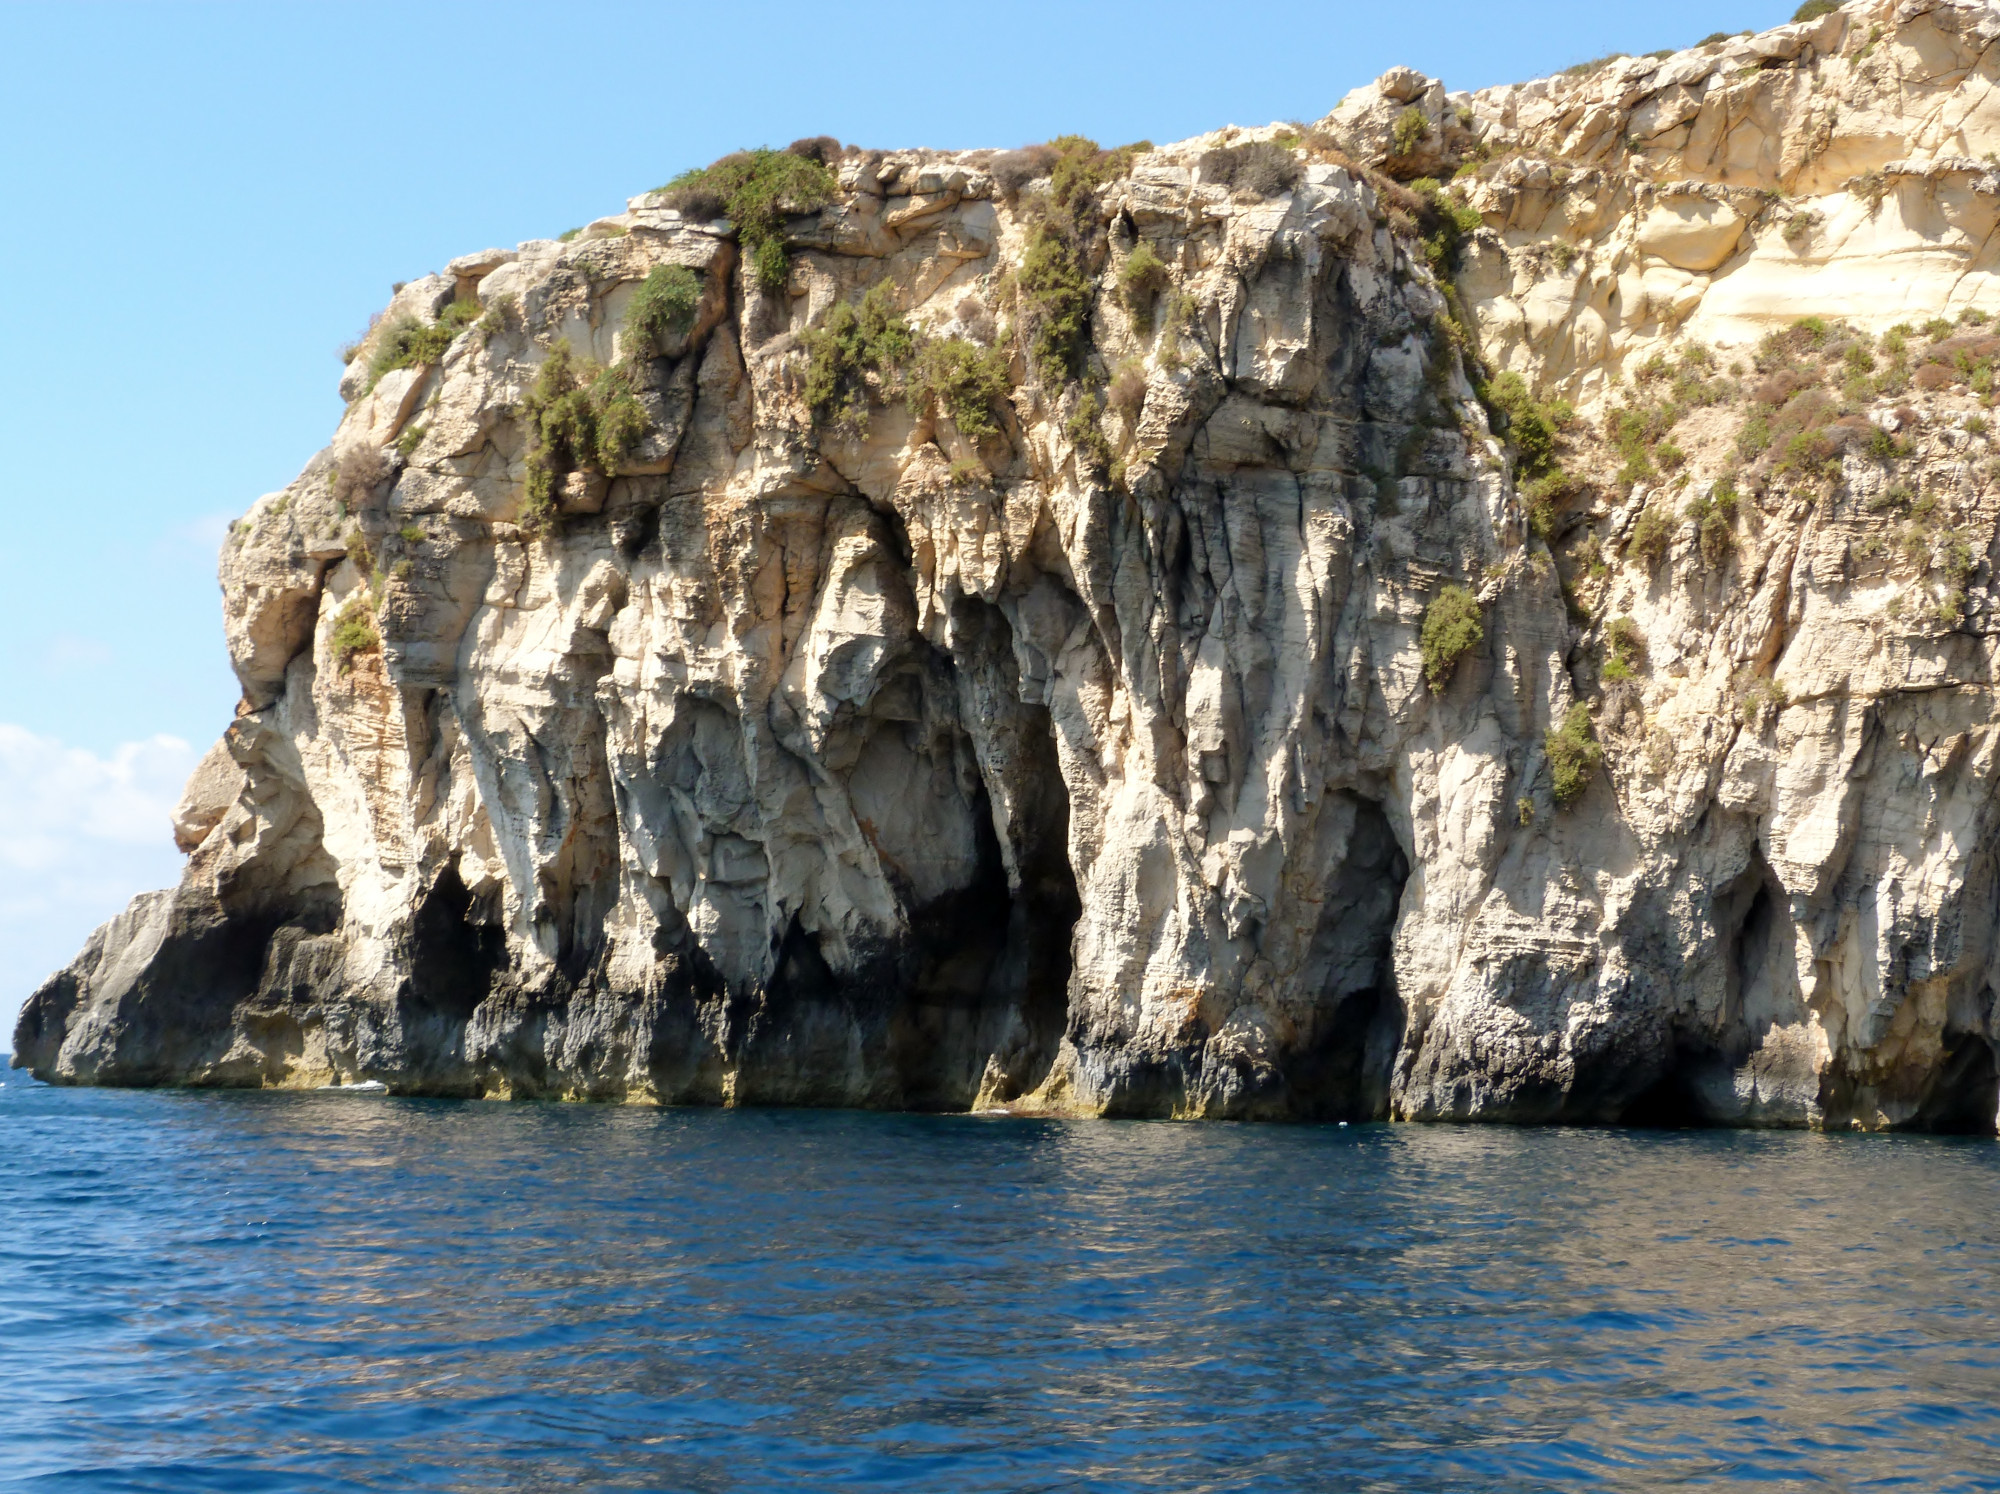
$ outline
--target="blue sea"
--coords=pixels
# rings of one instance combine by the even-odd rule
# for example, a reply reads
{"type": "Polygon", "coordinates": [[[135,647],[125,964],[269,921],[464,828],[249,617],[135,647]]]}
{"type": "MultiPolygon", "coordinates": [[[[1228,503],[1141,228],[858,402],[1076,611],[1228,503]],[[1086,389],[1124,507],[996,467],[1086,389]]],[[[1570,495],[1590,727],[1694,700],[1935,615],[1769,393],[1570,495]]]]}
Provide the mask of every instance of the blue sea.
{"type": "Polygon", "coordinates": [[[1980,1140],[1790,1134],[1077,1122],[794,1111],[706,1111],[407,1100],[371,1094],[60,1091],[7,1074],[0,1104],[0,1488],[44,1490],[1153,1490],[2000,1489],[2000,1146],[1980,1140]]]}

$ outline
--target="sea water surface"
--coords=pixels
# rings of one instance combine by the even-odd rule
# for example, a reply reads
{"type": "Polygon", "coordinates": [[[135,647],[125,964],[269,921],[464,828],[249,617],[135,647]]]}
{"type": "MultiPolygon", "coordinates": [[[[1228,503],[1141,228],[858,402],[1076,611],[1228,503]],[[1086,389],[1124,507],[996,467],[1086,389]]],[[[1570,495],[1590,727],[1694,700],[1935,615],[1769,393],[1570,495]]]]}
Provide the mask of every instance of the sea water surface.
{"type": "Polygon", "coordinates": [[[2000,1149],[1991,1141],[1750,1133],[1084,1123],[791,1111],[696,1111],[409,1100],[348,1094],[126,1093],[42,1088],[12,1074],[0,1097],[0,1487],[58,1490],[1149,1490],[2000,1489],[2000,1149]]]}

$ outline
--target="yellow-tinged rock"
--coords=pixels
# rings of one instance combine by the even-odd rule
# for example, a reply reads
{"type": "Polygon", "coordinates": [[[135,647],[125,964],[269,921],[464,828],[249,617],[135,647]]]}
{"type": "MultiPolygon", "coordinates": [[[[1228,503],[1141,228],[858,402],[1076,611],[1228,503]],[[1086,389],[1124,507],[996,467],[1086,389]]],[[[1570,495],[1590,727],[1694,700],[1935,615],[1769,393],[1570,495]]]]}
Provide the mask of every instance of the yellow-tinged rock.
{"type": "Polygon", "coordinates": [[[1729,204],[1702,197],[1688,196],[1660,200],[1639,223],[1636,241],[1640,251],[1683,270],[1704,273],[1717,269],[1737,251],[1746,219],[1729,204]]]}

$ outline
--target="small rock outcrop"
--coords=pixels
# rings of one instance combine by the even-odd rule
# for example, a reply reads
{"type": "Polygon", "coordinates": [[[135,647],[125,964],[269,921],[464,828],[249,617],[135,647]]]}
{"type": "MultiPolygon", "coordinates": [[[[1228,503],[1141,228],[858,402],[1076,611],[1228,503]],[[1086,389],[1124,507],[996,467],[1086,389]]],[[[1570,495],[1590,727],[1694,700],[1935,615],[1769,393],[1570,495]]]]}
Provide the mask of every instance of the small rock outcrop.
{"type": "Polygon", "coordinates": [[[1007,153],[868,152],[823,141],[728,159],[563,240],[471,254],[399,290],[341,378],[349,407],[331,445],[236,525],[222,554],[225,630],[244,699],[172,816],[187,874],[111,921],[23,1010],[13,1060],[56,1083],[308,1086],[376,1078],[403,1092],[1201,1117],[1319,1117],[1992,1129],[1999,1104],[1993,549],[2000,532],[2000,454],[1991,443],[2000,9],[1906,0],[1474,95],[1397,68],[1320,120],[1108,152],[1074,139],[1007,153]]]}

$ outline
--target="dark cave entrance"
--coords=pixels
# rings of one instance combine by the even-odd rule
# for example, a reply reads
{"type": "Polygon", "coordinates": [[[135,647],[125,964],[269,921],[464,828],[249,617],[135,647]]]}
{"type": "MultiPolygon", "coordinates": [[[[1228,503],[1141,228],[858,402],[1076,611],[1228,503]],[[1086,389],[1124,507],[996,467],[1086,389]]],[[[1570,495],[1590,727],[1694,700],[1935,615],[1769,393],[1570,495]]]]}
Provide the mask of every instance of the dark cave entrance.
{"type": "Polygon", "coordinates": [[[1786,893],[1758,847],[1753,847],[1748,865],[1713,897],[1711,916],[1718,935],[1719,1002],[1705,1021],[1701,1013],[1676,1012],[1665,1038],[1664,1052],[1650,1082],[1617,1112],[1616,1123],[1641,1128],[1678,1129],[1737,1124],[1751,1118],[1748,1102],[1736,1093],[1736,1073],[1774,1025],[1800,1022],[1805,1015],[1794,963],[1797,934],[1786,893]]]}
{"type": "Polygon", "coordinates": [[[1082,906],[1068,856],[1069,804],[1048,709],[1020,700],[1005,619],[993,608],[964,609],[956,621],[967,658],[924,655],[882,678],[861,719],[843,773],[854,814],[904,912],[901,936],[877,948],[850,948],[847,962],[830,959],[820,936],[794,915],[774,950],[773,971],[762,992],[741,1004],[736,1098],[744,1103],[859,1104],[932,1111],[965,1111],[984,1090],[1002,1103],[1034,1090],[1051,1068],[1067,1021],[1072,936],[1082,906]]]}
{"type": "Polygon", "coordinates": [[[878,1105],[912,1110],[959,1111],[971,1107],[993,1062],[999,1069],[999,1099],[1012,1099],[1041,1083],[1053,1061],[1066,1019],[1072,931],[1082,908],[1066,853],[1067,797],[1051,764],[1053,791],[1045,794],[1026,855],[1019,858],[1019,887],[1011,888],[985,790],[975,796],[976,870],[970,883],[910,909],[908,940],[899,948],[876,951],[848,975],[836,971],[822,953],[820,938],[794,916],[777,948],[773,973],[760,999],[745,1004],[737,1095],[739,1103],[878,1105]]]}
{"type": "Polygon", "coordinates": [[[2000,1066],[1991,1043],[1978,1034],[1961,1034],[1950,1049],[1907,1128],[1936,1134],[1992,1136],[1996,1134],[1996,1112],[2000,1112],[2000,1066]]]}
{"type": "Polygon", "coordinates": [[[1708,1076],[1723,1065],[1713,1047],[1684,1043],[1676,1032],[1661,1073],[1617,1114],[1616,1124],[1640,1129],[1684,1129],[1708,1127],[1717,1123],[1700,1096],[1710,1081],[1708,1076]]]}
{"type": "Polygon", "coordinates": [[[1048,750],[1030,830],[1017,848],[1019,887],[1011,889],[986,790],[981,786],[976,803],[978,873],[974,883],[916,910],[911,918],[915,969],[908,997],[893,1026],[892,1059],[911,1109],[967,1109],[979,1092],[990,1056],[1003,1072],[999,1098],[1014,1099],[1039,1084],[1053,1062],[1067,1016],[1072,934],[1082,906],[1067,854],[1068,798],[1054,760],[1053,736],[1035,738],[1048,750]]]}
{"type": "Polygon", "coordinates": [[[463,882],[456,857],[444,867],[419,906],[411,925],[408,994],[403,1003],[405,1016],[463,1024],[489,992],[494,977],[506,964],[505,938],[500,928],[481,911],[463,882]]]}
{"type": "Polygon", "coordinates": [[[1406,1009],[1397,991],[1392,945],[1410,863],[1380,802],[1341,791],[1327,811],[1352,817],[1344,855],[1328,886],[1320,928],[1312,947],[1310,968],[1319,973],[1319,996],[1299,1047],[1284,1063],[1289,1115],[1308,1120],[1369,1120],[1387,1117],[1392,1073],[1406,1023],[1406,1009]]]}

